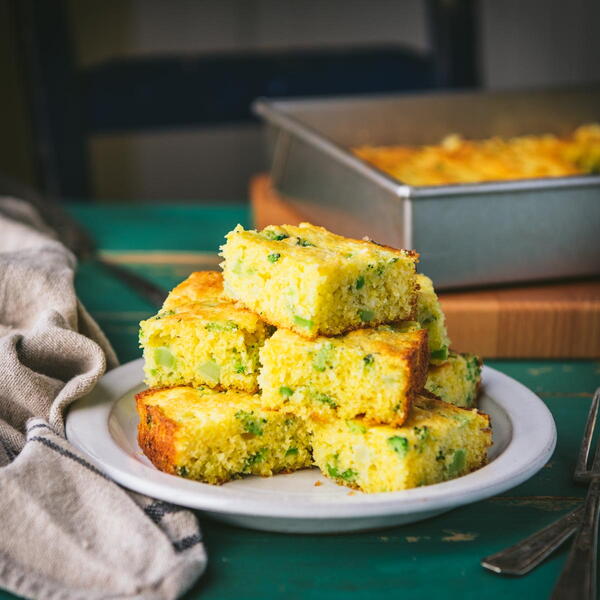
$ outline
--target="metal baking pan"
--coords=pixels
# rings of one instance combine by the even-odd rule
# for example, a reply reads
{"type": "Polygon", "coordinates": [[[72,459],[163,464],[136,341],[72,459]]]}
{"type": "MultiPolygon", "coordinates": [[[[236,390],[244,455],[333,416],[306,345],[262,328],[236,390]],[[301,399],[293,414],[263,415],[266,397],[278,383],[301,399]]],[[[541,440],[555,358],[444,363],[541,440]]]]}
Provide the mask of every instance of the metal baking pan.
{"type": "Polygon", "coordinates": [[[600,176],[596,175],[424,187],[408,186],[353,156],[348,149],[360,145],[403,144],[416,145],[437,143],[448,133],[459,133],[468,138],[507,137],[525,134],[567,134],[581,124],[600,121],[600,87],[591,89],[427,94],[291,100],[259,99],[253,108],[268,124],[268,143],[274,187],[308,220],[350,237],[368,236],[387,245],[416,249],[421,255],[421,270],[433,278],[439,288],[454,288],[595,275],[600,274],[600,176]]]}

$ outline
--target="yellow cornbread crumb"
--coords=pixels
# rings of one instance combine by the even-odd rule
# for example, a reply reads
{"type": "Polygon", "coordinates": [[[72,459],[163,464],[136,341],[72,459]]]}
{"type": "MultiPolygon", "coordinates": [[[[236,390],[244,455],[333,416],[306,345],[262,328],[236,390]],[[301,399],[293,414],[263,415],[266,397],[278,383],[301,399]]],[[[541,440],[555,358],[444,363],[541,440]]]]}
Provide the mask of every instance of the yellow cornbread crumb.
{"type": "Polygon", "coordinates": [[[223,295],[222,276],[217,272],[196,272],[170,293],[161,311],[155,316],[140,323],[140,344],[143,349],[145,364],[145,383],[151,387],[161,387],[179,385],[206,385],[219,388],[234,388],[249,392],[257,392],[258,351],[271,332],[271,328],[255,314],[236,305],[223,295]]]}
{"type": "Polygon", "coordinates": [[[427,331],[421,329],[404,333],[387,326],[371,329],[359,329],[338,337],[318,337],[313,340],[308,340],[289,330],[280,329],[265,343],[260,352],[261,370],[259,376],[263,405],[267,408],[285,411],[304,417],[352,419],[360,415],[368,422],[401,425],[408,416],[413,399],[423,388],[428,366],[427,331]]]}
{"type": "Polygon", "coordinates": [[[370,493],[394,491],[432,484],[462,476],[484,465],[487,458],[487,450],[491,443],[491,431],[487,415],[471,410],[462,409],[433,398],[420,396],[413,406],[409,419],[402,427],[370,426],[360,419],[323,422],[315,420],[308,421],[308,426],[311,431],[314,462],[324,474],[339,483],[370,493]]]}
{"type": "Polygon", "coordinates": [[[161,390],[149,390],[136,395],[137,408],[140,419],[138,430],[138,442],[146,456],[162,471],[213,484],[219,484],[246,474],[269,476],[282,471],[291,471],[311,465],[308,434],[303,421],[291,415],[263,410],[258,396],[235,391],[221,392],[205,388],[175,387],[161,390]]]}
{"type": "Polygon", "coordinates": [[[257,313],[266,321],[275,326],[291,329],[308,338],[313,338],[320,334],[335,335],[354,329],[412,317],[416,300],[415,265],[419,256],[411,251],[391,249],[372,242],[348,239],[307,223],[297,226],[270,226],[259,232],[252,230],[246,231],[239,225],[226,236],[227,242],[222,248],[225,293],[257,313]]]}
{"type": "Polygon", "coordinates": [[[475,406],[481,381],[481,359],[475,355],[451,353],[446,362],[439,365],[431,365],[427,378],[425,388],[446,402],[453,404],[460,407],[469,408],[475,406]]]}

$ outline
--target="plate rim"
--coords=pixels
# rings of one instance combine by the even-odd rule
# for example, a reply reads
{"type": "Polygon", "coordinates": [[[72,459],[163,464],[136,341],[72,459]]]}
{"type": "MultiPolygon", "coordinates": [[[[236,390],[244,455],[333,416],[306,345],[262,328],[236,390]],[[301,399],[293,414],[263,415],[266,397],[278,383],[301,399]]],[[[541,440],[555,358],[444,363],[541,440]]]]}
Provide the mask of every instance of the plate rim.
{"type": "Polygon", "coordinates": [[[116,403],[131,390],[143,383],[142,358],[124,364],[106,373],[91,392],[72,404],[67,414],[65,429],[67,438],[105,473],[119,484],[136,492],[186,507],[216,513],[250,517],[270,517],[276,519],[327,520],[379,517],[447,510],[496,495],[514,487],[530,478],[546,464],[554,452],[557,436],[555,422],[546,404],[529,388],[507,375],[491,367],[484,366],[482,376],[484,390],[502,409],[509,419],[512,430],[511,439],[498,457],[482,468],[454,480],[402,491],[338,496],[319,496],[312,500],[294,498],[295,494],[275,494],[270,490],[262,490],[214,486],[164,473],[132,457],[115,440],[109,430],[109,418],[116,403]],[[535,433],[533,444],[529,435],[533,424],[535,433]],[[505,390],[505,397],[493,393],[505,390]],[[91,431],[95,434],[90,437],[86,435],[91,431]]]}

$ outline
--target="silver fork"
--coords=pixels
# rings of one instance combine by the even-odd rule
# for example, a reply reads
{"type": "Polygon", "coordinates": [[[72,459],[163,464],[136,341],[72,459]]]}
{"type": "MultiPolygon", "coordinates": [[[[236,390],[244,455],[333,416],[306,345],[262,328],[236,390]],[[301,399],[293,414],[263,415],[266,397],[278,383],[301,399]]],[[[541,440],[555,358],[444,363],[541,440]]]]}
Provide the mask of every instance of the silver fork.
{"type": "MultiPolygon", "coordinates": [[[[577,508],[558,520],[516,544],[502,551],[484,558],[481,563],[483,567],[499,574],[513,575],[518,576],[528,573],[542,562],[576,532],[585,514],[586,505],[577,508]]],[[[589,482],[592,478],[592,471],[588,470],[589,455],[600,403],[600,387],[595,393],[589,411],[587,421],[574,474],[574,480],[578,482],[589,482]]],[[[598,451],[597,449],[594,464],[596,463],[598,451]]]]}
{"type": "Polygon", "coordinates": [[[600,443],[597,443],[591,470],[588,466],[590,450],[598,412],[598,406],[600,402],[600,388],[594,395],[578,460],[575,471],[574,480],[579,481],[590,481],[580,525],[565,565],[551,596],[552,600],[563,600],[576,598],[580,600],[595,600],[597,587],[596,576],[598,526],[600,503],[600,443]]]}

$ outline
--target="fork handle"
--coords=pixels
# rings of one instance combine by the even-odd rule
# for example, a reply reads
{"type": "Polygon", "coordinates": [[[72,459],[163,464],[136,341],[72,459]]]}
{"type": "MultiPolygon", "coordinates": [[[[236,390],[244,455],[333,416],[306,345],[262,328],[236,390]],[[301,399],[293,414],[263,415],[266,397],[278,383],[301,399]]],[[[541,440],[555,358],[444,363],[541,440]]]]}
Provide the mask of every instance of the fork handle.
{"type": "Polygon", "coordinates": [[[537,532],[506,549],[482,559],[481,564],[484,568],[499,574],[518,576],[524,575],[536,567],[566,541],[576,530],[583,513],[583,509],[581,506],[537,532]]]}
{"type": "Polygon", "coordinates": [[[100,257],[96,257],[97,261],[114,276],[127,285],[147,301],[157,308],[161,308],[164,301],[167,295],[167,291],[140,275],[130,269],[100,257]]]}
{"type": "Polygon", "coordinates": [[[591,481],[583,510],[582,520],[565,565],[551,597],[552,600],[570,600],[574,598],[578,600],[596,600],[596,573],[597,551],[598,523],[600,500],[600,478],[596,476],[591,481]]]}

